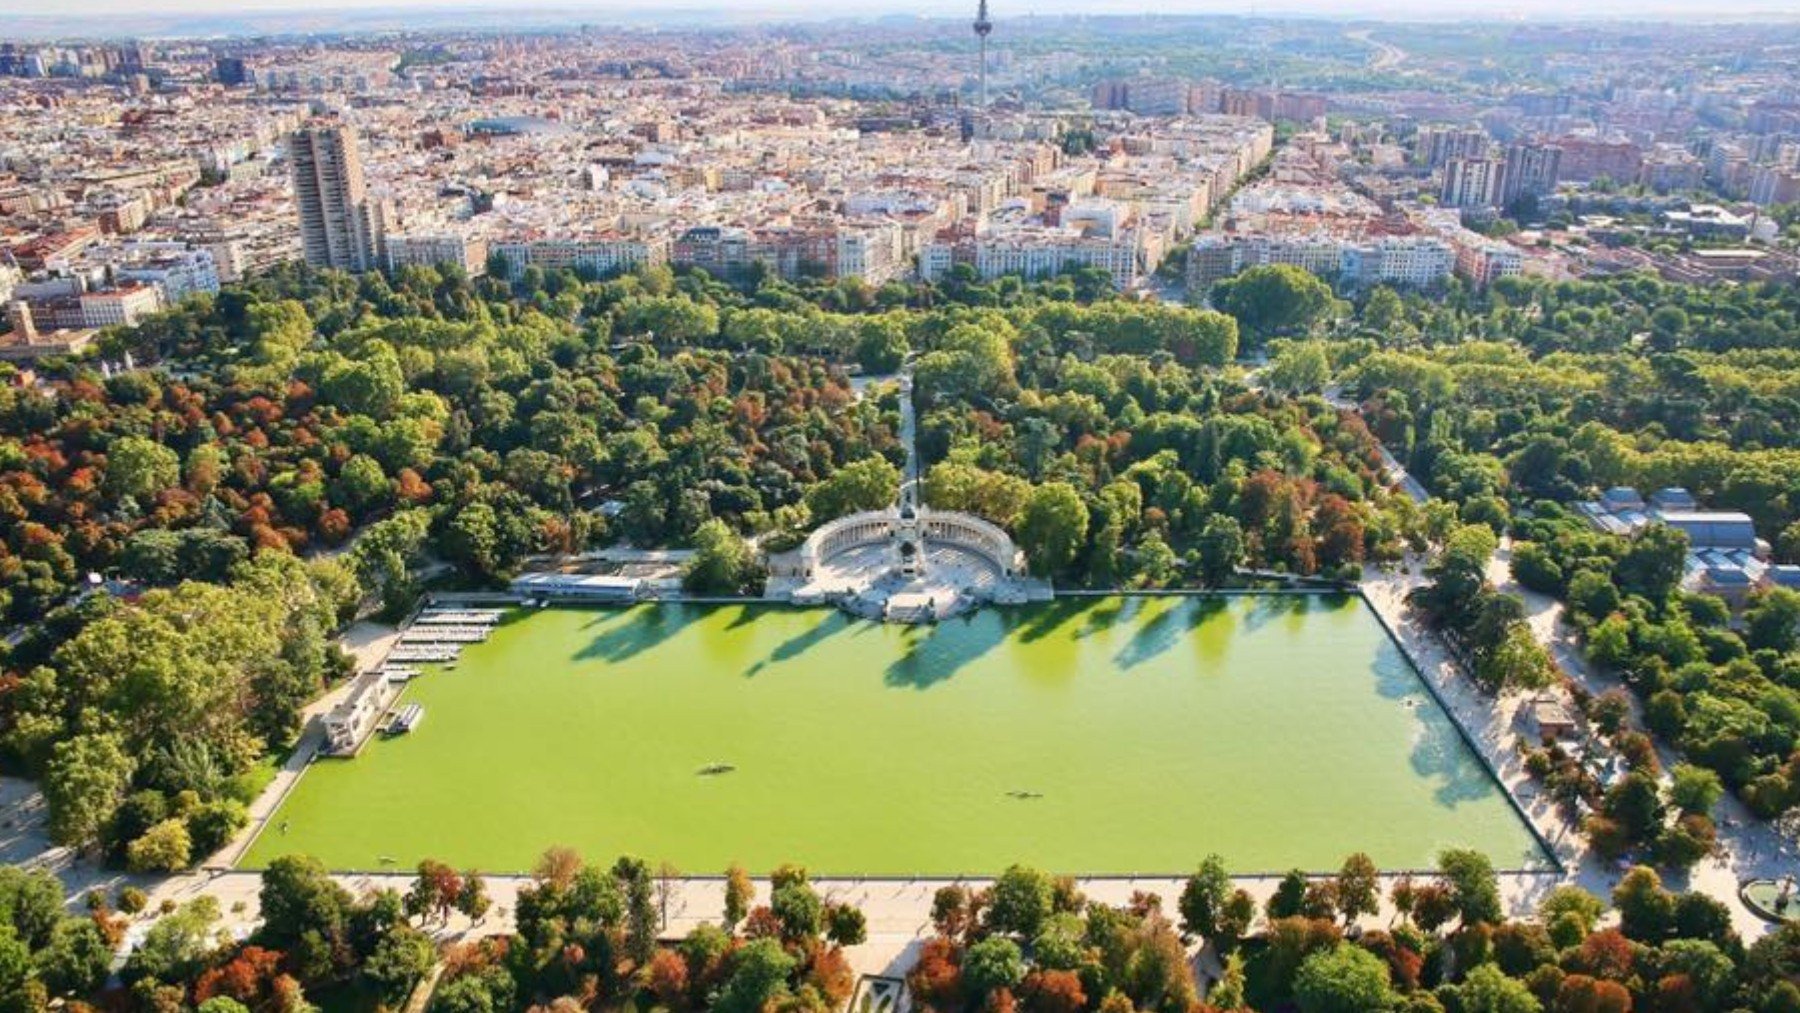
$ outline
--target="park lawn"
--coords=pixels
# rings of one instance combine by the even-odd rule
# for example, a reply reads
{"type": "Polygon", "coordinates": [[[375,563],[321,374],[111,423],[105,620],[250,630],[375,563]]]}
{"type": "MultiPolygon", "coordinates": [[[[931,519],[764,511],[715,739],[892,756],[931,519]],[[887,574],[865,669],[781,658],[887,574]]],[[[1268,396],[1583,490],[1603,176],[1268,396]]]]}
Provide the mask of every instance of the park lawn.
{"type": "Polygon", "coordinates": [[[1363,602],[1353,595],[1093,597],[978,613],[933,627],[903,628],[858,621],[828,609],[655,604],[620,610],[554,609],[517,613],[486,643],[468,649],[454,670],[432,670],[409,685],[404,700],[425,705],[424,723],[407,737],[373,741],[358,758],[315,763],[244,859],[254,869],[285,853],[312,853],[340,871],[409,867],[428,856],[492,872],[525,871],[547,846],[570,845],[600,860],[626,852],[706,875],[737,861],[758,872],[795,861],[824,876],[990,875],[1017,861],[1076,875],[1184,874],[1211,851],[1240,873],[1335,869],[1348,852],[1365,851],[1387,870],[1427,869],[1443,847],[1476,847],[1502,868],[1542,867],[1547,861],[1533,835],[1363,602]],[[732,764],[731,773],[701,774],[709,764],[732,764]]]}

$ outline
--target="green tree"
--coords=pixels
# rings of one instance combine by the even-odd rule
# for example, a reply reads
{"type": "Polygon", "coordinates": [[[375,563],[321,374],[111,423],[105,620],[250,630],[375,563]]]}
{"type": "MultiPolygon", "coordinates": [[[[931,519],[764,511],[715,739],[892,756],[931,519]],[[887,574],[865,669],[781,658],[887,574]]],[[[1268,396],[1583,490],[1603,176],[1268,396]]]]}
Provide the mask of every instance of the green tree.
{"type": "Polygon", "coordinates": [[[754,898],[754,886],[747,871],[740,864],[734,863],[726,870],[724,912],[724,927],[729,931],[744,919],[754,898]]]}
{"type": "Polygon", "coordinates": [[[1307,877],[1302,870],[1294,869],[1285,874],[1266,903],[1266,914],[1270,921],[1294,917],[1300,914],[1303,906],[1308,885],[1307,877]]]}
{"type": "Polygon", "coordinates": [[[1627,872],[1614,889],[1611,901],[1620,914],[1620,929],[1628,938],[1653,945],[1662,941],[1668,930],[1674,914],[1673,899],[1663,887],[1660,879],[1654,870],[1639,865],[1627,872]]]}
{"type": "Polygon", "coordinates": [[[873,317],[859,323],[855,353],[857,361],[864,371],[871,374],[887,374],[897,370],[910,350],[904,329],[898,320],[891,317],[873,317]]]}
{"type": "Polygon", "coordinates": [[[363,974],[389,1002],[401,1000],[430,970],[436,959],[436,950],[431,938],[421,931],[403,923],[392,927],[381,939],[363,966],[363,974]]]}
{"type": "Polygon", "coordinates": [[[989,929],[996,932],[1012,934],[1028,939],[1035,936],[1053,908],[1055,887],[1053,878],[1045,872],[1020,865],[1013,865],[1003,872],[994,883],[987,912],[989,929]]]}
{"type": "Polygon", "coordinates": [[[1208,518],[1199,538],[1200,570],[1203,581],[1210,587],[1217,587],[1232,577],[1244,558],[1244,538],[1241,526],[1235,518],[1225,514],[1214,514],[1208,518]]]}
{"type": "Polygon", "coordinates": [[[391,494],[391,484],[379,461],[365,454],[359,454],[350,458],[341,469],[337,481],[337,495],[343,504],[359,514],[385,504],[391,494]]]}
{"type": "Polygon", "coordinates": [[[1025,552],[1032,572],[1040,576],[1049,576],[1063,570],[1073,562],[1085,539],[1089,517],[1087,506],[1073,486],[1065,482],[1053,482],[1034,488],[1018,521],[1016,533],[1021,547],[1025,552]]]}
{"type": "Polygon", "coordinates": [[[1018,945],[1008,938],[995,936],[982,940],[968,948],[962,963],[962,980],[972,995],[984,997],[999,989],[1012,989],[1024,979],[1026,971],[1025,963],[1018,945]]]}
{"type": "Polygon", "coordinates": [[[349,415],[363,415],[378,419],[384,418],[394,411],[405,391],[405,379],[399,359],[392,346],[385,342],[373,340],[365,343],[355,359],[339,358],[326,367],[319,381],[320,395],[349,415]]]}
{"type": "Polygon", "coordinates": [[[1575,945],[1592,931],[1606,907],[1600,898],[1577,886],[1564,885],[1554,888],[1540,903],[1538,909],[1539,920],[1556,936],[1559,945],[1575,945]],[[1568,928],[1558,928],[1566,923],[1568,928]]]}
{"type": "Polygon", "coordinates": [[[257,938],[272,949],[291,950],[308,931],[321,933],[327,939],[343,939],[352,903],[350,894],[332,879],[322,862],[310,856],[288,855],[272,860],[262,876],[258,903],[263,919],[257,938]]]}
{"type": "Polygon", "coordinates": [[[1385,285],[1379,285],[1371,292],[1362,309],[1361,318],[1363,325],[1383,335],[1390,335],[1406,321],[1405,304],[1393,289],[1385,285]]]}
{"type": "Polygon", "coordinates": [[[493,905],[484,877],[473,869],[461,875],[461,889],[457,898],[456,909],[465,916],[478,923],[484,920],[486,915],[493,905]]]}
{"type": "Polygon", "coordinates": [[[54,874],[43,868],[27,870],[14,866],[0,866],[0,924],[11,924],[20,938],[29,948],[36,949],[46,946],[64,918],[64,888],[54,874]]]}
{"type": "Polygon", "coordinates": [[[894,503],[899,494],[900,476],[898,468],[881,456],[871,456],[845,466],[807,492],[807,504],[815,521],[820,523],[857,512],[881,509],[894,503]]]}
{"type": "Polygon", "coordinates": [[[729,974],[713,1008],[714,1013],[760,1013],[769,1001],[785,991],[789,976],[796,967],[796,962],[775,939],[764,938],[751,941],[734,952],[729,961],[729,974]]]}
{"type": "Polygon", "coordinates": [[[130,497],[144,501],[177,484],[180,478],[180,459],[174,451],[152,440],[137,436],[125,436],[108,447],[104,485],[107,492],[115,498],[130,497]]]}
{"type": "Polygon", "coordinates": [[[1270,389],[1289,394],[1313,393],[1319,390],[1330,380],[1331,372],[1330,363],[1323,343],[1318,341],[1280,342],[1272,361],[1265,373],[1265,382],[1270,389]]]}
{"type": "Polygon", "coordinates": [[[1215,305],[1236,319],[1241,329],[1261,337],[1306,330],[1323,317],[1334,301],[1330,288],[1315,276],[1293,265],[1267,265],[1250,268],[1214,286],[1211,297],[1215,305]]]}
{"type": "Polygon", "coordinates": [[[1753,649],[1767,649],[1783,653],[1792,651],[1800,641],[1800,593],[1784,587],[1772,587],[1757,594],[1744,614],[1746,644],[1753,649]]]}
{"type": "Polygon", "coordinates": [[[1508,978],[1494,964],[1484,964],[1472,970],[1456,990],[1462,1013],[1540,1013],[1542,1005],[1524,983],[1508,978]]]}
{"type": "Polygon", "coordinates": [[[1338,909],[1347,924],[1352,924],[1361,916],[1375,914],[1379,909],[1379,887],[1378,870],[1371,858],[1365,854],[1358,852],[1346,858],[1339,872],[1336,882],[1336,898],[1338,909]]]}
{"type": "Polygon", "coordinates": [[[1719,777],[1714,771],[1688,764],[1677,764],[1671,772],[1672,781],[1669,792],[1669,800],[1684,814],[1708,814],[1722,796],[1724,788],[1719,777]]]}
{"type": "Polygon", "coordinates": [[[1644,529],[1631,543],[1627,551],[1614,567],[1614,577],[1620,589],[1628,594],[1637,594],[1659,604],[1667,600],[1671,592],[1678,586],[1683,574],[1689,539],[1683,530],[1660,524],[1652,524],[1644,529]]]}
{"type": "Polygon", "coordinates": [[[780,924],[783,939],[793,943],[816,938],[823,928],[825,909],[822,899],[810,884],[804,881],[785,883],[771,891],[769,907],[780,924]]]}
{"type": "Polygon", "coordinates": [[[1555,682],[1556,668],[1547,651],[1539,644],[1527,624],[1516,622],[1509,625],[1500,643],[1481,653],[1477,660],[1476,676],[1484,685],[1495,691],[1506,688],[1544,689],[1555,682]]]}
{"type": "Polygon", "coordinates": [[[1209,939],[1217,933],[1232,891],[1232,883],[1222,858],[1216,854],[1210,854],[1200,864],[1196,872],[1187,879],[1178,903],[1183,931],[1193,936],[1209,939]]]}
{"type": "Polygon", "coordinates": [[[225,940],[218,928],[220,913],[218,902],[210,896],[201,896],[159,920],[149,929],[140,945],[125,963],[124,976],[128,982],[150,977],[163,982],[183,982],[191,979],[225,940]]]}
{"type": "Polygon", "coordinates": [[[156,824],[128,846],[127,853],[127,865],[133,872],[164,872],[182,870],[190,863],[192,846],[186,823],[180,819],[168,819],[156,824]]]}
{"type": "Polygon", "coordinates": [[[59,920],[46,946],[35,955],[36,967],[47,988],[54,994],[84,996],[94,992],[105,983],[113,956],[113,949],[92,918],[70,917],[59,920]]]}
{"type": "Polygon", "coordinates": [[[741,591],[756,572],[756,564],[750,548],[724,521],[714,518],[703,523],[696,531],[694,537],[694,554],[683,570],[683,587],[692,592],[707,594],[732,594],[741,591]]]}
{"type": "Polygon", "coordinates": [[[1451,896],[1462,924],[1497,923],[1501,919],[1502,911],[1497,877],[1490,860],[1479,852],[1467,849],[1447,849],[1439,854],[1438,863],[1440,874],[1451,892],[1451,896]]]}
{"type": "Polygon", "coordinates": [[[43,789],[49,809],[49,829],[52,840],[61,844],[82,846],[96,841],[127,791],[135,768],[119,736],[112,734],[87,734],[72,737],[56,744],[44,776],[43,789]]]}
{"type": "Polygon", "coordinates": [[[854,905],[833,903],[827,905],[825,914],[826,936],[833,944],[841,946],[854,946],[865,942],[867,937],[867,926],[865,914],[854,905]]]}
{"type": "Polygon", "coordinates": [[[1301,963],[1294,979],[1293,989],[1295,1002],[1302,1013],[1378,1013],[1389,1010],[1394,999],[1387,964],[1378,957],[1356,945],[1340,945],[1309,954],[1301,963]]]}

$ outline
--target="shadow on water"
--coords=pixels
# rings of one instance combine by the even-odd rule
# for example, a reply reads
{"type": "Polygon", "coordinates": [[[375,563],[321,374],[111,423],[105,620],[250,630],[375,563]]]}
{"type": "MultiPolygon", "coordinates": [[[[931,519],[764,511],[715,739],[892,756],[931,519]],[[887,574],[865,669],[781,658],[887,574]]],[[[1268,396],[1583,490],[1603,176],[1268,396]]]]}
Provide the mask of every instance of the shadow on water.
{"type": "MultiPolygon", "coordinates": [[[[1152,660],[1175,646],[1196,636],[1201,627],[1230,608],[1229,599],[1219,596],[1199,596],[1180,599],[1136,627],[1129,641],[1115,656],[1114,661],[1122,670],[1128,670],[1152,660]]],[[[1220,655],[1224,654],[1224,644],[1208,644],[1209,652],[1220,655]]]]}
{"type": "Polygon", "coordinates": [[[1019,639],[1026,644],[1049,636],[1093,607],[1088,599],[1060,597],[1032,608],[1017,610],[1019,639]]]}
{"type": "Polygon", "coordinates": [[[1139,611],[1143,599],[1129,599],[1121,597],[1101,599],[1089,608],[1084,621],[1075,635],[1077,639],[1085,639],[1110,628],[1122,618],[1130,618],[1124,615],[1129,604],[1132,615],[1139,611]]]}
{"type": "MultiPolygon", "coordinates": [[[[851,629],[852,619],[841,612],[832,610],[810,628],[788,639],[773,649],[767,658],[757,662],[745,671],[745,676],[755,676],[769,666],[797,658],[811,648],[835,635],[851,629]]],[[[862,620],[863,625],[872,625],[862,620]]]]}
{"type": "Polygon", "coordinates": [[[1489,773],[1455,726],[1454,721],[1443,709],[1425,686],[1397,644],[1384,637],[1373,664],[1378,693],[1384,698],[1411,702],[1416,736],[1409,759],[1414,772],[1435,784],[1433,795],[1438,803],[1452,808],[1460,803],[1484,799],[1499,789],[1489,773]]]}
{"type": "MultiPolygon", "coordinates": [[[[1267,624],[1283,619],[1293,620],[1304,616],[1316,607],[1323,608],[1329,607],[1330,603],[1320,600],[1323,596],[1312,594],[1273,594],[1256,596],[1251,606],[1244,612],[1244,633],[1254,633],[1267,624]]],[[[1330,596],[1339,599],[1343,596],[1330,596]]]]}
{"type": "Polygon", "coordinates": [[[1011,634],[1013,624],[993,613],[978,613],[972,616],[929,627],[913,627],[906,632],[903,652],[886,670],[884,681],[888,686],[918,689],[926,689],[948,679],[1007,639],[1011,634]]]}
{"type": "Polygon", "coordinates": [[[1114,662],[1121,670],[1128,670],[1151,660],[1175,645],[1191,627],[1180,622],[1184,608],[1182,602],[1177,602],[1156,612],[1147,619],[1143,618],[1143,609],[1137,610],[1130,638],[1114,657],[1114,662]]]}
{"type": "Polygon", "coordinates": [[[767,608],[748,605],[742,605],[738,607],[738,612],[726,626],[725,630],[734,630],[751,625],[767,608]]]}
{"type": "Polygon", "coordinates": [[[583,629],[590,629],[614,624],[632,615],[637,606],[617,607],[597,607],[587,610],[593,613],[593,617],[581,624],[583,629]]]}
{"type": "Polygon", "coordinates": [[[591,641],[574,655],[575,661],[598,660],[612,662],[621,662],[658,646],[677,635],[686,627],[702,619],[707,611],[703,608],[671,604],[657,604],[634,609],[621,614],[624,620],[607,623],[591,641]]]}

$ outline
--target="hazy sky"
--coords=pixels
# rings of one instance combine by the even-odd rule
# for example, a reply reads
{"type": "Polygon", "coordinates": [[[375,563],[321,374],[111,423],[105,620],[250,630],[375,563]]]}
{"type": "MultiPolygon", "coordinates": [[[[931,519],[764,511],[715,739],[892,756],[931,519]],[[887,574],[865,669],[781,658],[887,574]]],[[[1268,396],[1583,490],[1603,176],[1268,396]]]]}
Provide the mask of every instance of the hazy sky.
{"type": "MultiPolygon", "coordinates": [[[[1477,14],[1485,19],[1569,17],[1582,18],[1651,15],[1723,16],[1729,13],[1800,16],[1797,0],[1597,0],[1573,5],[1564,0],[1280,0],[992,0],[991,5],[996,20],[1032,14],[1101,13],[1299,13],[1320,15],[1420,17],[1436,19],[1477,14]]],[[[306,11],[320,16],[334,9],[365,11],[378,8],[417,7],[502,11],[510,7],[644,14],[661,9],[673,14],[685,10],[814,17],[909,12],[941,17],[974,10],[975,2],[939,0],[671,0],[423,0],[324,0],[310,4],[300,0],[78,0],[0,0],[0,8],[15,15],[62,17],[169,14],[229,15],[254,11],[306,11]]]]}
{"type": "MultiPolygon", "coordinates": [[[[232,14],[247,11],[323,11],[399,7],[477,7],[495,12],[514,7],[646,13],[660,7],[669,11],[731,11],[751,9],[817,16],[900,13],[953,14],[976,7],[975,3],[944,0],[830,0],[827,5],[811,0],[669,0],[523,0],[326,0],[313,5],[300,0],[5,0],[0,3],[0,16],[80,16],[84,14],[232,14]]],[[[1800,15],[1800,4],[1787,0],[1617,0],[1572,5],[1566,0],[1425,0],[1364,0],[1347,4],[1339,0],[1145,0],[989,0],[996,19],[1025,14],[1110,13],[1254,13],[1300,10],[1318,14],[1389,11],[1408,16],[1436,13],[1482,13],[1493,18],[1555,14],[1580,18],[1594,14],[1622,14],[1651,9],[1713,15],[1725,11],[1759,11],[1800,15]]]]}

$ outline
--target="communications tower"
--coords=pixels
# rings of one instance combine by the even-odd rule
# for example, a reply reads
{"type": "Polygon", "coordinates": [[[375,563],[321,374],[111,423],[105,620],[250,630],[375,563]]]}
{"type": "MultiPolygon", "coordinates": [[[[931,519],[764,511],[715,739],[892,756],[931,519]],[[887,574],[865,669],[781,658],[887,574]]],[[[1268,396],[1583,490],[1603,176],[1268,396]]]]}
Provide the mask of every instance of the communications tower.
{"type": "Polygon", "coordinates": [[[977,17],[973,25],[974,31],[979,40],[980,60],[978,76],[978,111],[985,112],[988,103],[987,76],[988,65],[987,40],[993,29],[993,24],[989,16],[987,0],[980,0],[977,17]]]}

